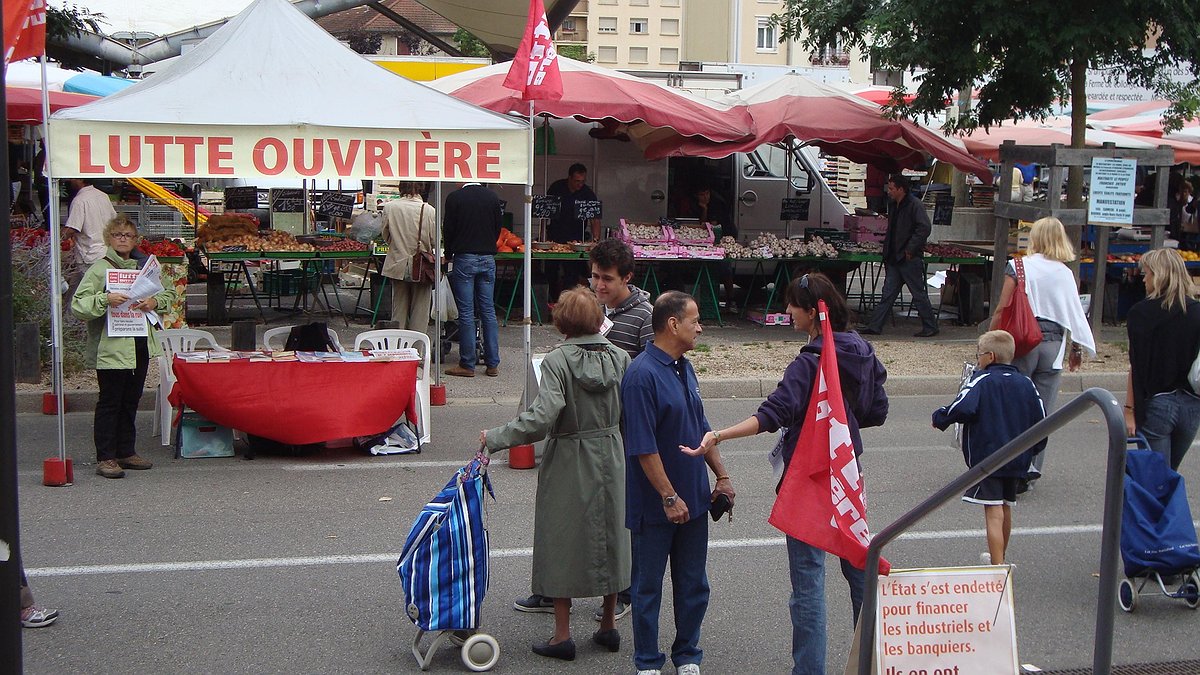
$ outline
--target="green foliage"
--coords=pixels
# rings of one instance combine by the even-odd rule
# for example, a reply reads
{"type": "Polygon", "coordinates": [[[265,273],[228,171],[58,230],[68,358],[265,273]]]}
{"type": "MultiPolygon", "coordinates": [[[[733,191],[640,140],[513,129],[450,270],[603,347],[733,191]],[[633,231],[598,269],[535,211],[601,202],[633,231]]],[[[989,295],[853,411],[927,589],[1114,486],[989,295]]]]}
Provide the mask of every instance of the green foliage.
{"type": "MultiPolygon", "coordinates": [[[[46,243],[32,246],[20,241],[12,240],[13,323],[36,323],[39,327],[39,333],[42,337],[42,362],[47,368],[50,364],[51,309],[49,275],[49,252],[46,243]]],[[[71,315],[66,305],[70,298],[64,298],[63,342],[64,348],[64,373],[69,375],[84,369],[84,354],[87,338],[86,325],[71,315]]]]}
{"type": "Polygon", "coordinates": [[[712,351],[712,349],[710,345],[703,343],[697,343],[694,348],[696,352],[701,353],[708,353],[712,351]]]}
{"type": "Polygon", "coordinates": [[[453,35],[453,39],[463,57],[480,57],[489,58],[491,54],[488,48],[477,38],[467,30],[461,28],[453,35]]]}
{"type": "Polygon", "coordinates": [[[76,4],[66,5],[65,3],[60,7],[55,7],[47,3],[46,9],[47,41],[63,41],[73,36],[79,38],[84,30],[96,33],[101,33],[101,26],[107,24],[107,19],[103,13],[93,12],[76,4]]]}
{"type": "Polygon", "coordinates": [[[345,37],[350,48],[357,53],[365,55],[373,55],[378,53],[382,45],[383,36],[379,33],[373,33],[362,31],[351,31],[345,37]]]}
{"type": "Polygon", "coordinates": [[[886,112],[894,116],[919,117],[943,111],[946,101],[960,90],[975,89],[980,97],[978,107],[947,125],[960,131],[1026,117],[1044,118],[1058,100],[1070,98],[1072,75],[1082,77],[1082,66],[1105,70],[1134,85],[1150,87],[1177,103],[1172,110],[1176,124],[1200,110],[1200,33],[1200,3],[1171,0],[1093,0],[1089,2],[1018,2],[995,0],[950,3],[943,0],[786,0],[783,12],[773,16],[783,41],[802,36],[805,47],[811,49],[836,41],[847,48],[859,47],[869,54],[873,68],[918,72],[916,97],[910,105],[898,99],[906,93],[901,87],[886,112]],[[1183,86],[1169,84],[1164,77],[1170,69],[1180,69],[1192,81],[1183,86]],[[1154,51],[1142,52],[1147,43],[1156,44],[1154,51]]]}
{"type": "Polygon", "coordinates": [[[590,63],[595,61],[596,57],[596,53],[588,53],[585,45],[561,45],[556,48],[559,56],[571,59],[578,61],[590,63]]]}

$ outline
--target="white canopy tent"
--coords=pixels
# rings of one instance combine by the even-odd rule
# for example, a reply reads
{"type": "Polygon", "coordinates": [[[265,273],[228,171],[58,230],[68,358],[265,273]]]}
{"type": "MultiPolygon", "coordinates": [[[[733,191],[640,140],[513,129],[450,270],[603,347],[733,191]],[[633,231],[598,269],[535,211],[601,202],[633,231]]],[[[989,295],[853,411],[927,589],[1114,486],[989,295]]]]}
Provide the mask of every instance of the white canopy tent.
{"type": "MultiPolygon", "coordinates": [[[[249,7],[162,72],[112,96],[50,117],[47,173],[55,177],[288,178],[485,182],[525,184],[529,179],[532,133],[527,121],[485,110],[401,77],[372,64],[343,45],[285,0],[255,0],[249,7]]],[[[61,300],[53,308],[56,391],[61,395],[61,300]]],[[[52,212],[52,237],[57,240],[57,214],[52,212]]],[[[63,446],[60,417],[60,455],[63,446]]]]}

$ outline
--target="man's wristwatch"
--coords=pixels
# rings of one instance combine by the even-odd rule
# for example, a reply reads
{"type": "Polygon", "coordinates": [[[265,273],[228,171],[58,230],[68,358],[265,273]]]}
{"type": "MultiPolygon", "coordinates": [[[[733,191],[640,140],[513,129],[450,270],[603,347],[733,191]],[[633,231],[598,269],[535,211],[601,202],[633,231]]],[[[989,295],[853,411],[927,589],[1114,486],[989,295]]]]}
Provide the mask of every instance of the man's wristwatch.
{"type": "Polygon", "coordinates": [[[668,508],[674,506],[678,498],[678,494],[673,494],[662,499],[663,506],[668,508]]]}

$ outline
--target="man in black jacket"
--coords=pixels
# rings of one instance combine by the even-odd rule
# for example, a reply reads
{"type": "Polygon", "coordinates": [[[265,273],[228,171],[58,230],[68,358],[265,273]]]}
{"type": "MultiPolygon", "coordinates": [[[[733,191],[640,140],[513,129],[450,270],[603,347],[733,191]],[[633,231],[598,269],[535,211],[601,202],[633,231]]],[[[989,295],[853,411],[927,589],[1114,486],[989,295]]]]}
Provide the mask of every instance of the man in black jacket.
{"type": "Polygon", "coordinates": [[[478,358],[476,353],[475,320],[477,311],[481,322],[484,350],[485,374],[492,377],[498,376],[500,359],[498,340],[498,327],[493,298],[496,270],[495,255],[497,251],[496,243],[502,224],[502,202],[495,193],[478,183],[469,183],[446,197],[443,224],[443,235],[447,254],[451,256],[452,268],[448,276],[459,313],[459,365],[446,369],[447,376],[474,377],[478,358]]]}
{"type": "Polygon", "coordinates": [[[895,205],[889,217],[889,226],[882,245],[885,279],[880,303],[875,309],[866,325],[859,328],[859,333],[867,335],[880,335],[887,315],[899,295],[902,285],[907,286],[912,296],[912,301],[922,321],[922,330],[915,334],[916,337],[930,337],[938,334],[939,330],[927,292],[923,261],[923,248],[932,228],[923,204],[911,194],[909,180],[901,174],[894,174],[887,179],[886,192],[895,205]]]}

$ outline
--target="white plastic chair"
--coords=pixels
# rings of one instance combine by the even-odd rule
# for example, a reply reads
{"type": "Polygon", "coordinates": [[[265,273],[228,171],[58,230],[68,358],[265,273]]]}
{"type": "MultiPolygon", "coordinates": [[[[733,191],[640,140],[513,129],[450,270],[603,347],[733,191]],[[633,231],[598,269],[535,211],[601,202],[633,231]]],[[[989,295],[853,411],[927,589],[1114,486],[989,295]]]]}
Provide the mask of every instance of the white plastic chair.
{"type": "Polygon", "coordinates": [[[421,370],[418,375],[416,392],[419,404],[419,428],[421,443],[428,443],[431,437],[429,393],[432,373],[430,365],[431,343],[427,334],[416,331],[397,329],[381,329],[359,333],[354,340],[355,350],[368,349],[392,349],[415,348],[421,356],[421,370]]]}
{"type": "MultiPolygon", "coordinates": [[[[263,334],[263,345],[266,350],[275,351],[283,350],[285,347],[286,340],[291,330],[294,326],[284,326],[266,330],[263,334]]],[[[336,332],[331,328],[327,328],[328,333],[332,342],[338,351],[345,351],[336,332]]]]}
{"type": "Polygon", "coordinates": [[[168,398],[176,379],[173,373],[172,360],[175,353],[193,351],[205,346],[214,351],[230,351],[218,343],[214,335],[207,331],[195,329],[166,329],[157,331],[157,338],[163,354],[159,358],[160,381],[156,394],[154,416],[154,435],[160,435],[164,446],[171,445],[171,432],[175,411],[168,398]]]}

